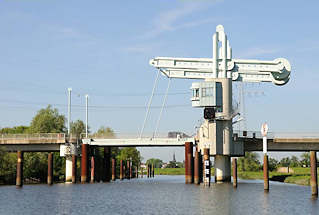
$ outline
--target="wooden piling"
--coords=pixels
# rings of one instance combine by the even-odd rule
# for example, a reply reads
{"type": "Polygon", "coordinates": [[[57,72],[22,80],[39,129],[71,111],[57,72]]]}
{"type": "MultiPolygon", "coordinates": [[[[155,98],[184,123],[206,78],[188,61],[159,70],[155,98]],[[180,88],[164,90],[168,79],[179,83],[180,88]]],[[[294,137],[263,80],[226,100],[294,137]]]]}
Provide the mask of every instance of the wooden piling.
{"type": "Polygon", "coordinates": [[[82,154],[81,161],[81,183],[85,183],[88,182],[88,151],[89,145],[87,144],[82,144],[81,150],[82,154]]]}
{"type": "Polygon", "coordinates": [[[77,173],[77,157],[76,155],[72,155],[72,183],[76,183],[77,173]]]}
{"type": "Polygon", "coordinates": [[[48,154],[48,168],[47,183],[48,185],[52,185],[53,183],[53,153],[51,152],[49,153],[48,154]]]}
{"type": "Polygon", "coordinates": [[[95,182],[95,160],[94,156],[91,156],[91,173],[90,182],[93,183],[95,182]]]}
{"type": "Polygon", "coordinates": [[[268,192],[269,190],[269,176],[268,161],[268,156],[266,153],[264,156],[263,170],[264,176],[264,191],[268,192]]]}
{"type": "Polygon", "coordinates": [[[193,147],[193,143],[191,142],[185,142],[185,183],[188,184],[192,183],[193,179],[192,174],[192,165],[193,147]]]}
{"type": "Polygon", "coordinates": [[[16,181],[16,186],[18,187],[22,187],[23,185],[23,151],[17,151],[17,164],[16,181]]]}
{"type": "Polygon", "coordinates": [[[133,174],[132,165],[130,161],[129,164],[129,177],[130,179],[133,178],[133,174]]]}
{"type": "Polygon", "coordinates": [[[237,188],[237,159],[235,158],[233,158],[233,166],[232,164],[233,170],[233,187],[236,188],[237,188]]]}
{"type": "Polygon", "coordinates": [[[199,157],[199,153],[197,149],[196,149],[195,153],[194,166],[194,182],[196,185],[200,184],[199,173],[199,167],[200,169],[199,164],[200,166],[199,157]]]}
{"type": "Polygon", "coordinates": [[[112,181],[115,181],[116,179],[116,159],[114,158],[112,158],[112,181]]]}
{"type": "Polygon", "coordinates": [[[127,160],[126,163],[126,178],[129,179],[130,179],[130,175],[131,177],[130,172],[130,168],[131,170],[130,165],[130,160],[127,160]]]}
{"type": "Polygon", "coordinates": [[[120,160],[120,180],[123,180],[124,178],[124,173],[123,170],[124,172],[123,165],[123,160],[120,160]]]}
{"type": "Polygon", "coordinates": [[[310,163],[311,173],[311,177],[310,184],[312,193],[312,197],[318,197],[318,191],[317,174],[317,166],[316,151],[310,151],[310,163]]]}

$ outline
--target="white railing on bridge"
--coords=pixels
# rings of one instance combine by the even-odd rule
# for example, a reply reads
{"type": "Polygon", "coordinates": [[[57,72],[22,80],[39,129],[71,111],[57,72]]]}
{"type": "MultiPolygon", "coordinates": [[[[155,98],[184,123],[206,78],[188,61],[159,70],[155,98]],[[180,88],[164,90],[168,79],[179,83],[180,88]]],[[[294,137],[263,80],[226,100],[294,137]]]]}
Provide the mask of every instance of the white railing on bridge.
{"type": "Polygon", "coordinates": [[[0,139],[4,140],[21,139],[40,139],[38,140],[44,139],[48,140],[49,139],[65,139],[65,133],[36,133],[32,134],[0,134],[0,139]]]}
{"type": "MultiPolygon", "coordinates": [[[[135,132],[117,132],[113,134],[115,135],[105,135],[93,134],[89,134],[88,137],[90,139],[140,139],[139,134],[135,132]]],[[[147,133],[143,134],[142,139],[150,139],[165,138],[174,139],[178,138],[178,135],[172,135],[168,133],[170,132],[161,132],[163,133],[158,133],[155,135],[152,133],[147,133]]],[[[179,138],[190,138],[194,136],[183,134],[185,135],[179,135],[179,138]]],[[[81,134],[81,139],[87,139],[86,136],[86,134],[81,134]]]]}
{"type": "MultiPolygon", "coordinates": [[[[268,132],[267,134],[267,138],[271,139],[280,138],[296,138],[294,139],[303,138],[319,138],[319,132],[268,132]]],[[[233,133],[234,135],[238,135],[238,137],[245,138],[262,138],[262,135],[260,131],[242,131],[234,130],[233,133]]]]}

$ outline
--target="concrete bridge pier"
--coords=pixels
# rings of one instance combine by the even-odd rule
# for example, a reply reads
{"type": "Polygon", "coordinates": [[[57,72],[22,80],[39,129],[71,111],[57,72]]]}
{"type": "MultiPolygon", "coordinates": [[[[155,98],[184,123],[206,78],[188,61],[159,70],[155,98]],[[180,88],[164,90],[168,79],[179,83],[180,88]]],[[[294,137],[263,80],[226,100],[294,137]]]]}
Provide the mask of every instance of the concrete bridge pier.
{"type": "Polygon", "coordinates": [[[82,151],[81,164],[81,183],[87,183],[88,181],[88,153],[89,145],[87,144],[82,144],[81,153],[82,151]]]}
{"type": "Polygon", "coordinates": [[[112,158],[112,181],[115,181],[116,179],[116,159],[114,158],[112,158]]]}
{"type": "Polygon", "coordinates": [[[185,183],[188,184],[193,183],[194,179],[193,168],[193,143],[191,142],[185,142],[185,183]]]}
{"type": "Polygon", "coordinates": [[[18,187],[22,187],[23,185],[23,151],[17,151],[17,164],[16,181],[16,186],[18,187]]]}
{"type": "Polygon", "coordinates": [[[231,165],[230,156],[220,155],[216,155],[215,158],[215,182],[230,182],[231,180],[231,165]]]}
{"type": "Polygon", "coordinates": [[[51,151],[48,155],[48,168],[47,183],[48,185],[52,185],[53,183],[53,154],[51,151]]]}
{"type": "Polygon", "coordinates": [[[72,165],[73,167],[72,162],[72,156],[66,156],[66,160],[65,175],[65,181],[68,182],[72,182],[72,165]]]}
{"type": "Polygon", "coordinates": [[[318,196],[318,191],[317,174],[317,164],[316,151],[310,151],[310,157],[311,173],[311,178],[310,182],[312,194],[312,198],[313,197],[317,198],[318,196]]]}
{"type": "Polygon", "coordinates": [[[76,183],[77,171],[77,157],[76,155],[72,155],[72,183],[76,183]]]}

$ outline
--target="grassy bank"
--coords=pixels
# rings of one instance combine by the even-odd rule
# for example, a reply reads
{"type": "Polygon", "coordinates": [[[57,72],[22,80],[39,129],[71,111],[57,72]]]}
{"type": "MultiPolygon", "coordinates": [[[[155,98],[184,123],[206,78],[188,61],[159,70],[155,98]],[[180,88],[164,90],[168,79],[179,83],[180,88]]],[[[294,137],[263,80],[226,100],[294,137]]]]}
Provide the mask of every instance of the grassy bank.
{"type": "MultiPolygon", "coordinates": [[[[269,172],[269,176],[270,180],[296,184],[301,185],[305,185],[309,186],[310,184],[310,168],[294,167],[296,168],[292,168],[294,172],[292,173],[280,173],[275,171],[271,172],[269,172]]],[[[158,175],[184,175],[186,169],[182,168],[167,168],[165,169],[155,168],[155,174],[158,175]]],[[[248,171],[238,171],[238,177],[241,179],[263,179],[263,172],[261,171],[254,172],[248,171]]],[[[214,175],[214,170],[212,167],[212,175],[214,175]]],[[[318,167],[318,171],[319,173],[319,169],[318,167]]],[[[319,178],[318,176],[318,180],[319,182],[319,178]]]]}

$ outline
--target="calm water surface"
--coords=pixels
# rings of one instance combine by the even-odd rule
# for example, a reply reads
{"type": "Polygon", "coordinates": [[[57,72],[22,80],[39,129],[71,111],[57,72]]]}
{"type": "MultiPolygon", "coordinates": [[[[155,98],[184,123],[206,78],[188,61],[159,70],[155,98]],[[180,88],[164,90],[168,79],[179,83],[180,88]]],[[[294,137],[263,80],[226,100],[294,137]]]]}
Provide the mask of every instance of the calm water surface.
{"type": "Polygon", "coordinates": [[[22,189],[18,189],[14,186],[4,186],[0,187],[0,214],[118,214],[234,214],[314,214],[319,215],[319,200],[312,200],[310,197],[310,187],[293,185],[280,183],[270,183],[270,192],[267,194],[263,192],[263,185],[262,181],[254,180],[250,181],[240,180],[237,189],[233,189],[232,184],[214,184],[209,188],[193,185],[184,185],[184,176],[157,176],[151,180],[146,178],[118,181],[110,183],[83,184],[56,184],[52,186],[42,185],[25,185],[22,189]]]}

